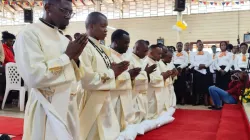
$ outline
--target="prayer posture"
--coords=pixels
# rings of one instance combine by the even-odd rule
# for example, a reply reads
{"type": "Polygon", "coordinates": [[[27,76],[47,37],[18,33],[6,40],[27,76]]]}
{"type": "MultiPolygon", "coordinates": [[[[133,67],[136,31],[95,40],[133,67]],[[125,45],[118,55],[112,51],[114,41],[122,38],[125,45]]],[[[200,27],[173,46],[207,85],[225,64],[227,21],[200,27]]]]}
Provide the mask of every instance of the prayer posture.
{"type": "MultiPolygon", "coordinates": [[[[132,124],[134,119],[134,115],[132,97],[132,84],[131,80],[134,80],[136,76],[140,73],[141,68],[136,67],[138,68],[135,68],[129,69],[120,74],[116,79],[116,88],[112,90],[111,91],[111,98],[113,106],[115,110],[116,115],[119,121],[120,127],[122,132],[125,129],[128,124],[132,124]]],[[[115,31],[114,31],[111,37],[111,59],[112,59],[114,63],[120,63],[124,61],[126,62],[127,67],[129,65],[129,61],[125,61],[124,55],[127,51],[129,46],[130,40],[129,34],[126,31],[119,29],[115,31]]]]}
{"type": "Polygon", "coordinates": [[[79,128],[78,126],[79,122],[78,111],[76,101],[76,95],[79,91],[77,81],[80,79],[81,73],[75,62],[83,50],[87,42],[87,35],[82,35],[75,41],[71,42],[58,31],[65,29],[68,24],[70,19],[73,15],[72,10],[72,2],[68,0],[46,0],[44,3],[44,16],[37,23],[31,24],[24,28],[19,34],[14,46],[16,62],[19,71],[25,83],[31,90],[31,92],[26,107],[24,122],[24,127],[23,140],[79,140],[79,128]]]}
{"type": "MultiPolygon", "coordinates": [[[[135,118],[134,123],[140,123],[141,121],[146,119],[148,112],[148,101],[147,97],[148,83],[148,76],[146,75],[149,75],[155,70],[156,66],[157,65],[152,65],[151,67],[147,66],[144,70],[142,69],[139,74],[139,75],[136,76],[132,82],[132,86],[133,90],[132,92],[133,98],[133,104],[135,112],[135,118]]],[[[147,56],[148,50],[148,44],[143,40],[138,40],[135,44],[132,55],[129,60],[130,60],[130,64],[129,68],[131,69],[136,68],[143,68],[144,63],[143,59],[147,56]]]]}
{"type": "Polygon", "coordinates": [[[165,81],[165,85],[163,91],[163,93],[165,97],[161,99],[165,100],[165,107],[167,110],[171,107],[176,107],[176,95],[175,95],[173,83],[175,78],[176,78],[178,72],[177,71],[172,63],[171,64],[173,53],[168,48],[164,46],[162,50],[163,50],[163,52],[161,60],[159,62],[159,66],[161,71],[163,72],[167,72],[167,77],[168,77],[165,81]]]}
{"type": "Polygon", "coordinates": [[[115,113],[110,94],[112,90],[116,89],[116,78],[126,70],[128,69],[128,62],[124,61],[120,63],[116,64],[111,62],[110,57],[111,54],[110,49],[100,44],[99,40],[104,40],[107,34],[107,30],[108,22],[106,16],[98,12],[93,12],[88,15],[85,23],[88,36],[89,36],[89,41],[80,57],[81,66],[84,70],[84,75],[82,81],[85,92],[83,99],[80,106],[80,120],[81,140],[113,140],[117,138],[120,132],[120,128],[118,120],[115,113]]]}
{"type": "Polygon", "coordinates": [[[248,65],[249,53],[247,53],[248,45],[245,43],[243,43],[240,45],[241,53],[236,56],[234,63],[235,70],[242,71],[246,71],[249,66],[248,65]]]}
{"type": "Polygon", "coordinates": [[[216,86],[224,90],[228,89],[228,85],[230,81],[230,69],[233,63],[233,58],[232,60],[233,55],[232,53],[227,51],[227,42],[221,42],[220,45],[221,52],[217,53],[215,57],[215,64],[214,62],[217,71],[216,74],[216,86]]]}
{"type": "Polygon", "coordinates": [[[162,75],[161,71],[160,70],[159,65],[158,63],[161,58],[162,53],[162,49],[160,46],[156,45],[151,45],[149,49],[149,51],[148,55],[145,60],[144,65],[148,66],[157,65],[156,70],[152,73],[148,75],[149,79],[148,90],[147,96],[148,98],[148,119],[154,119],[156,118],[163,112],[164,108],[164,100],[162,100],[163,95],[164,79],[166,79],[166,74],[162,75]]]}

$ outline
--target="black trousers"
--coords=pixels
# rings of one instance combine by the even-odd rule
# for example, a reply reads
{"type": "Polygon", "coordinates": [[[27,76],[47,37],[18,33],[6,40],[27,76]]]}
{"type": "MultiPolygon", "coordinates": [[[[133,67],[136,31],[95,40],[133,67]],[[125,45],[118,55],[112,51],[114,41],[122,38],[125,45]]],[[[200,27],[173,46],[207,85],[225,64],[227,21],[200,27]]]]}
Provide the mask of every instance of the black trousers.
{"type": "MultiPolygon", "coordinates": [[[[185,99],[187,95],[186,92],[187,91],[186,84],[186,74],[185,69],[182,69],[182,72],[179,74],[177,79],[174,84],[174,88],[176,95],[177,99],[177,103],[180,103],[183,98],[185,99]]],[[[175,65],[176,69],[179,65],[175,65]]]]}
{"type": "Polygon", "coordinates": [[[207,95],[208,95],[208,85],[210,81],[208,81],[210,77],[209,78],[208,74],[203,74],[195,70],[194,69],[193,75],[194,79],[193,86],[193,99],[194,103],[197,102],[203,103],[204,99],[204,96],[207,95]]]}
{"type": "MultiPolygon", "coordinates": [[[[223,76],[221,73],[222,72],[216,71],[216,86],[224,90],[228,90],[228,84],[230,83],[231,79],[231,75],[230,71],[226,72],[223,76]]],[[[223,69],[224,70],[226,66],[220,66],[222,70],[223,69]]]]}

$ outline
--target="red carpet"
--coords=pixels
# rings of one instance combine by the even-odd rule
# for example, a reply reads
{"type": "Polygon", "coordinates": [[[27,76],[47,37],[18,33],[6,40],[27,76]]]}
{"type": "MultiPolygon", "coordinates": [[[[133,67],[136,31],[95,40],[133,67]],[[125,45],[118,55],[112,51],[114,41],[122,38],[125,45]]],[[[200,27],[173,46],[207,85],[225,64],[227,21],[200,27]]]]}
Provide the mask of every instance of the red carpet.
{"type": "Polygon", "coordinates": [[[23,119],[18,118],[6,117],[0,116],[0,133],[2,134],[6,133],[5,134],[15,135],[13,136],[19,136],[23,134],[23,119]]]}
{"type": "MultiPolygon", "coordinates": [[[[147,133],[143,136],[138,136],[136,140],[250,140],[250,129],[248,120],[243,109],[241,105],[225,105],[221,111],[199,110],[184,110],[180,109],[176,110],[174,115],[175,119],[173,123],[171,123],[153,131],[147,133]]],[[[0,117],[0,134],[6,133],[15,136],[17,136],[11,140],[21,140],[22,136],[23,126],[23,119],[7,117],[0,117]]]]}
{"type": "Polygon", "coordinates": [[[143,136],[139,136],[138,135],[137,140],[215,140],[218,127],[220,121],[221,111],[196,110],[187,110],[177,109],[174,115],[175,119],[173,123],[164,126],[156,130],[152,131],[148,133],[143,136]]]}
{"type": "Polygon", "coordinates": [[[152,131],[148,133],[143,136],[138,136],[136,140],[250,140],[249,132],[250,132],[249,122],[241,105],[225,105],[221,111],[199,110],[180,110],[182,109],[177,110],[174,116],[175,118],[174,122],[170,124],[164,126],[156,130],[152,131]]]}

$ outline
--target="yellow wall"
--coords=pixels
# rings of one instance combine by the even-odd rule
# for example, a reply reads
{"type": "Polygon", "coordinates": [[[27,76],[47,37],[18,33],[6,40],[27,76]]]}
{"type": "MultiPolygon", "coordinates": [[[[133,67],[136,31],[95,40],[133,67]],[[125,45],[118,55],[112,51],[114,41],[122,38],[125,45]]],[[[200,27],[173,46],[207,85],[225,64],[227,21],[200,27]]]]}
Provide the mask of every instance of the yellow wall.
{"type": "MultiPolygon", "coordinates": [[[[238,12],[224,12],[222,13],[199,14],[195,15],[184,15],[183,19],[185,20],[188,25],[187,31],[182,32],[181,37],[183,42],[188,42],[195,41],[198,39],[205,41],[213,41],[228,40],[235,45],[238,34],[238,12]]],[[[177,34],[172,28],[176,21],[176,16],[166,16],[164,17],[138,18],[129,19],[109,20],[109,26],[113,27],[127,30],[130,34],[131,38],[131,46],[133,46],[134,42],[139,39],[144,39],[148,40],[152,43],[156,43],[157,38],[162,37],[165,39],[165,45],[175,45],[177,38],[177,34]]],[[[243,34],[249,31],[250,33],[250,21],[249,14],[250,16],[250,11],[240,11],[239,14],[239,22],[240,20],[239,28],[239,32],[242,42],[243,40],[243,34]]],[[[85,30],[84,22],[72,22],[66,32],[68,34],[72,35],[76,32],[84,32],[85,30]]],[[[18,32],[23,26],[0,26],[0,31],[8,30],[10,32],[17,34],[18,32]]],[[[105,43],[110,44],[110,37],[113,30],[109,30],[108,36],[105,43]]]]}

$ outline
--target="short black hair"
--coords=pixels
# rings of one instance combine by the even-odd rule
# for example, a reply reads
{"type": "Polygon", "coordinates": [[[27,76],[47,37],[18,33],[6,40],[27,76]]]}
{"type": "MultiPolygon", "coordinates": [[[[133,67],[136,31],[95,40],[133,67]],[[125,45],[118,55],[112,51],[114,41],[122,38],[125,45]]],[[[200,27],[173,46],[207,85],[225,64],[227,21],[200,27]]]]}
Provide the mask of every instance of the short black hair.
{"type": "Polygon", "coordinates": [[[228,43],[226,41],[222,41],[220,42],[220,46],[221,48],[221,44],[224,43],[225,43],[227,47],[228,43]]]}
{"type": "Polygon", "coordinates": [[[146,41],[141,39],[139,40],[137,40],[135,44],[146,44],[147,45],[146,41]]]}
{"type": "Polygon", "coordinates": [[[151,44],[153,45],[150,45],[149,49],[151,50],[157,48],[162,48],[162,47],[156,44],[151,44]]]}
{"type": "Polygon", "coordinates": [[[217,48],[216,45],[212,45],[211,48],[215,47],[216,48],[217,48]]]}
{"type": "Polygon", "coordinates": [[[180,43],[183,45],[183,43],[181,42],[177,42],[176,45],[180,43]]]}
{"type": "Polygon", "coordinates": [[[148,45],[150,45],[150,42],[147,40],[145,40],[145,43],[148,45]]]}
{"type": "Polygon", "coordinates": [[[246,43],[242,43],[241,42],[240,47],[244,45],[248,48],[248,44],[246,43]]]}
{"type": "Polygon", "coordinates": [[[11,39],[15,39],[15,35],[12,34],[7,31],[3,31],[5,32],[2,32],[2,39],[5,40],[11,39]]]}
{"type": "Polygon", "coordinates": [[[232,44],[228,44],[227,47],[227,51],[228,49],[231,50],[233,49],[233,45],[232,44]]]}
{"type": "Polygon", "coordinates": [[[118,29],[114,31],[111,36],[111,42],[113,42],[117,40],[119,40],[123,38],[123,35],[128,35],[129,37],[129,33],[124,30],[120,29],[118,29]]]}
{"type": "Polygon", "coordinates": [[[196,43],[201,42],[203,42],[201,40],[197,40],[196,43]]]}
{"type": "Polygon", "coordinates": [[[87,17],[87,18],[85,22],[85,26],[87,29],[89,25],[92,24],[97,24],[99,21],[101,16],[102,17],[103,17],[107,19],[107,17],[103,14],[99,12],[91,12],[87,17]]]}
{"type": "MultiPolygon", "coordinates": [[[[47,4],[48,3],[55,4],[62,1],[63,0],[43,0],[43,5],[47,4]]],[[[72,2],[72,0],[64,0],[67,1],[72,2]]]]}

